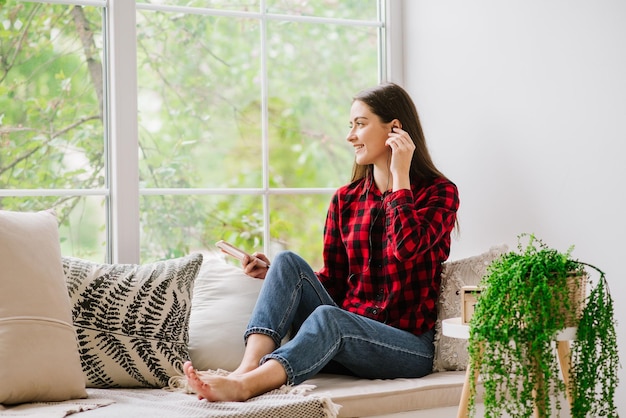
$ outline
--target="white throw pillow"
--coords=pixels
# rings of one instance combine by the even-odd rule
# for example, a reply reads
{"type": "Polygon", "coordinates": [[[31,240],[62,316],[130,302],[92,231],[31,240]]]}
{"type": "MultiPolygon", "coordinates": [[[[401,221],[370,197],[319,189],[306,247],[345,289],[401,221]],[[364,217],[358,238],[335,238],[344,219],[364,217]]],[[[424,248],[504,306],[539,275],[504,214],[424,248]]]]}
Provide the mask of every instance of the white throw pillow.
{"type": "Polygon", "coordinates": [[[63,275],[57,219],[53,212],[24,213],[0,211],[0,403],[5,404],[45,401],[59,401],[86,397],[85,382],[81,368],[75,331],[72,325],[71,306],[63,275]]]}
{"type": "Polygon", "coordinates": [[[182,374],[182,364],[189,359],[188,344],[188,330],[193,284],[202,263],[202,254],[196,253],[184,257],[140,265],[130,264],[101,264],[70,257],[63,257],[63,264],[68,290],[73,303],[72,316],[78,337],[80,358],[88,387],[166,387],[170,377],[182,374]]]}
{"type": "Polygon", "coordinates": [[[469,361],[467,340],[449,337],[442,335],[442,319],[461,317],[461,287],[478,285],[492,261],[508,251],[508,247],[504,245],[492,247],[487,251],[479,255],[458,260],[444,262],[441,278],[441,292],[437,303],[438,319],[436,323],[435,348],[435,354],[433,364],[433,371],[446,371],[465,370],[469,361]]]}
{"type": "Polygon", "coordinates": [[[241,268],[228,264],[218,254],[205,254],[205,260],[195,283],[189,330],[189,352],[194,365],[198,370],[219,369],[231,371],[237,367],[242,359],[245,346],[243,336],[263,282],[246,275],[241,268]]]}

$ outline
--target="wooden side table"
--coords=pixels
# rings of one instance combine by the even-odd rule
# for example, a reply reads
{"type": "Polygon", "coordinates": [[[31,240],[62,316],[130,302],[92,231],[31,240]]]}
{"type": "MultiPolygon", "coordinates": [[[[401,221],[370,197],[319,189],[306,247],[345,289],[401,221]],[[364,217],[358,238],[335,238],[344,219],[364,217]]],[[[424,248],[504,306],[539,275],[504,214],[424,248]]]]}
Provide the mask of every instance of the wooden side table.
{"type": "MultiPolygon", "coordinates": [[[[556,337],[558,358],[562,373],[567,395],[568,401],[571,407],[573,403],[568,389],[569,387],[571,362],[570,361],[570,347],[569,340],[575,340],[577,327],[568,327],[558,333],[556,337]]],[[[470,326],[467,324],[463,324],[460,317],[450,318],[442,320],[442,331],[443,335],[454,338],[469,339],[470,333],[470,326]]],[[[475,383],[478,378],[478,371],[471,376],[470,368],[468,364],[458,410],[457,414],[457,418],[469,418],[469,403],[471,378],[475,383]]],[[[535,416],[538,417],[538,412],[535,408],[535,416]]]]}

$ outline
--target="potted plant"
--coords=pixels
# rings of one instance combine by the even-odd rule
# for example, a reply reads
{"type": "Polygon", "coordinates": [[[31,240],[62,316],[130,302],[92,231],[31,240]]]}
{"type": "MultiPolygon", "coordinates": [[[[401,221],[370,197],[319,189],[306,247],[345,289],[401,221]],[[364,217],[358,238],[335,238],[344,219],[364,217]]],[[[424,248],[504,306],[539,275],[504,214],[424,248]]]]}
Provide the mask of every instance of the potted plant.
{"type": "MultiPolygon", "coordinates": [[[[483,378],[485,417],[501,417],[505,412],[514,417],[529,417],[536,410],[537,416],[546,417],[561,409],[560,395],[567,395],[571,402],[571,417],[617,416],[614,400],[619,363],[613,312],[613,302],[604,273],[594,266],[572,258],[573,245],[565,253],[550,248],[532,234],[523,234],[518,237],[518,251],[507,252],[492,262],[480,284],[481,292],[470,322],[469,356],[471,375],[477,373],[483,378]],[[562,379],[555,348],[557,334],[568,327],[577,327],[575,340],[571,341],[569,383],[567,388],[562,379]],[[599,274],[599,278],[593,286],[585,268],[591,268],[599,274]],[[521,245],[523,237],[529,239],[526,246],[521,245]]],[[[470,412],[475,413],[476,383],[474,378],[470,387],[470,412]]]]}

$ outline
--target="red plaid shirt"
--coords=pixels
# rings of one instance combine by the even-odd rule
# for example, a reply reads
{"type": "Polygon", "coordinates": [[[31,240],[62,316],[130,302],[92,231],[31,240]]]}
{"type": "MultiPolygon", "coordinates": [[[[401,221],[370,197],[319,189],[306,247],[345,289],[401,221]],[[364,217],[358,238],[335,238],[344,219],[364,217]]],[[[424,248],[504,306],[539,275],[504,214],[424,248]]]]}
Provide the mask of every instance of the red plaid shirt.
{"type": "Polygon", "coordinates": [[[452,182],[442,178],[422,181],[412,185],[411,191],[405,189],[382,194],[368,177],[342,187],[334,194],[328,210],[324,233],[324,265],[317,275],[337,304],[347,310],[419,335],[433,328],[437,317],[436,302],[440,292],[440,276],[443,262],[448,258],[451,241],[450,234],[454,227],[459,201],[457,188],[452,182]]]}

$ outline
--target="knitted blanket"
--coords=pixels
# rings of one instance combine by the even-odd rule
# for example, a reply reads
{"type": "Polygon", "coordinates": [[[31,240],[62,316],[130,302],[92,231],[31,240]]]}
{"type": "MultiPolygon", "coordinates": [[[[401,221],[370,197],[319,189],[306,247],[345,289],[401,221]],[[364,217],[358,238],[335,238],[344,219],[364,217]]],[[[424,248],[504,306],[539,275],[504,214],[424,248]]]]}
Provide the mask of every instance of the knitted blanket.
{"type": "Polygon", "coordinates": [[[202,418],[214,417],[243,418],[336,418],[339,407],[328,398],[305,394],[313,387],[304,385],[292,387],[285,386],[244,402],[210,402],[198,400],[195,395],[158,389],[87,389],[89,399],[51,403],[37,403],[14,406],[0,406],[0,417],[9,416],[22,416],[32,418],[61,418],[81,412],[76,418],[109,418],[113,416],[125,417],[202,418]]]}

